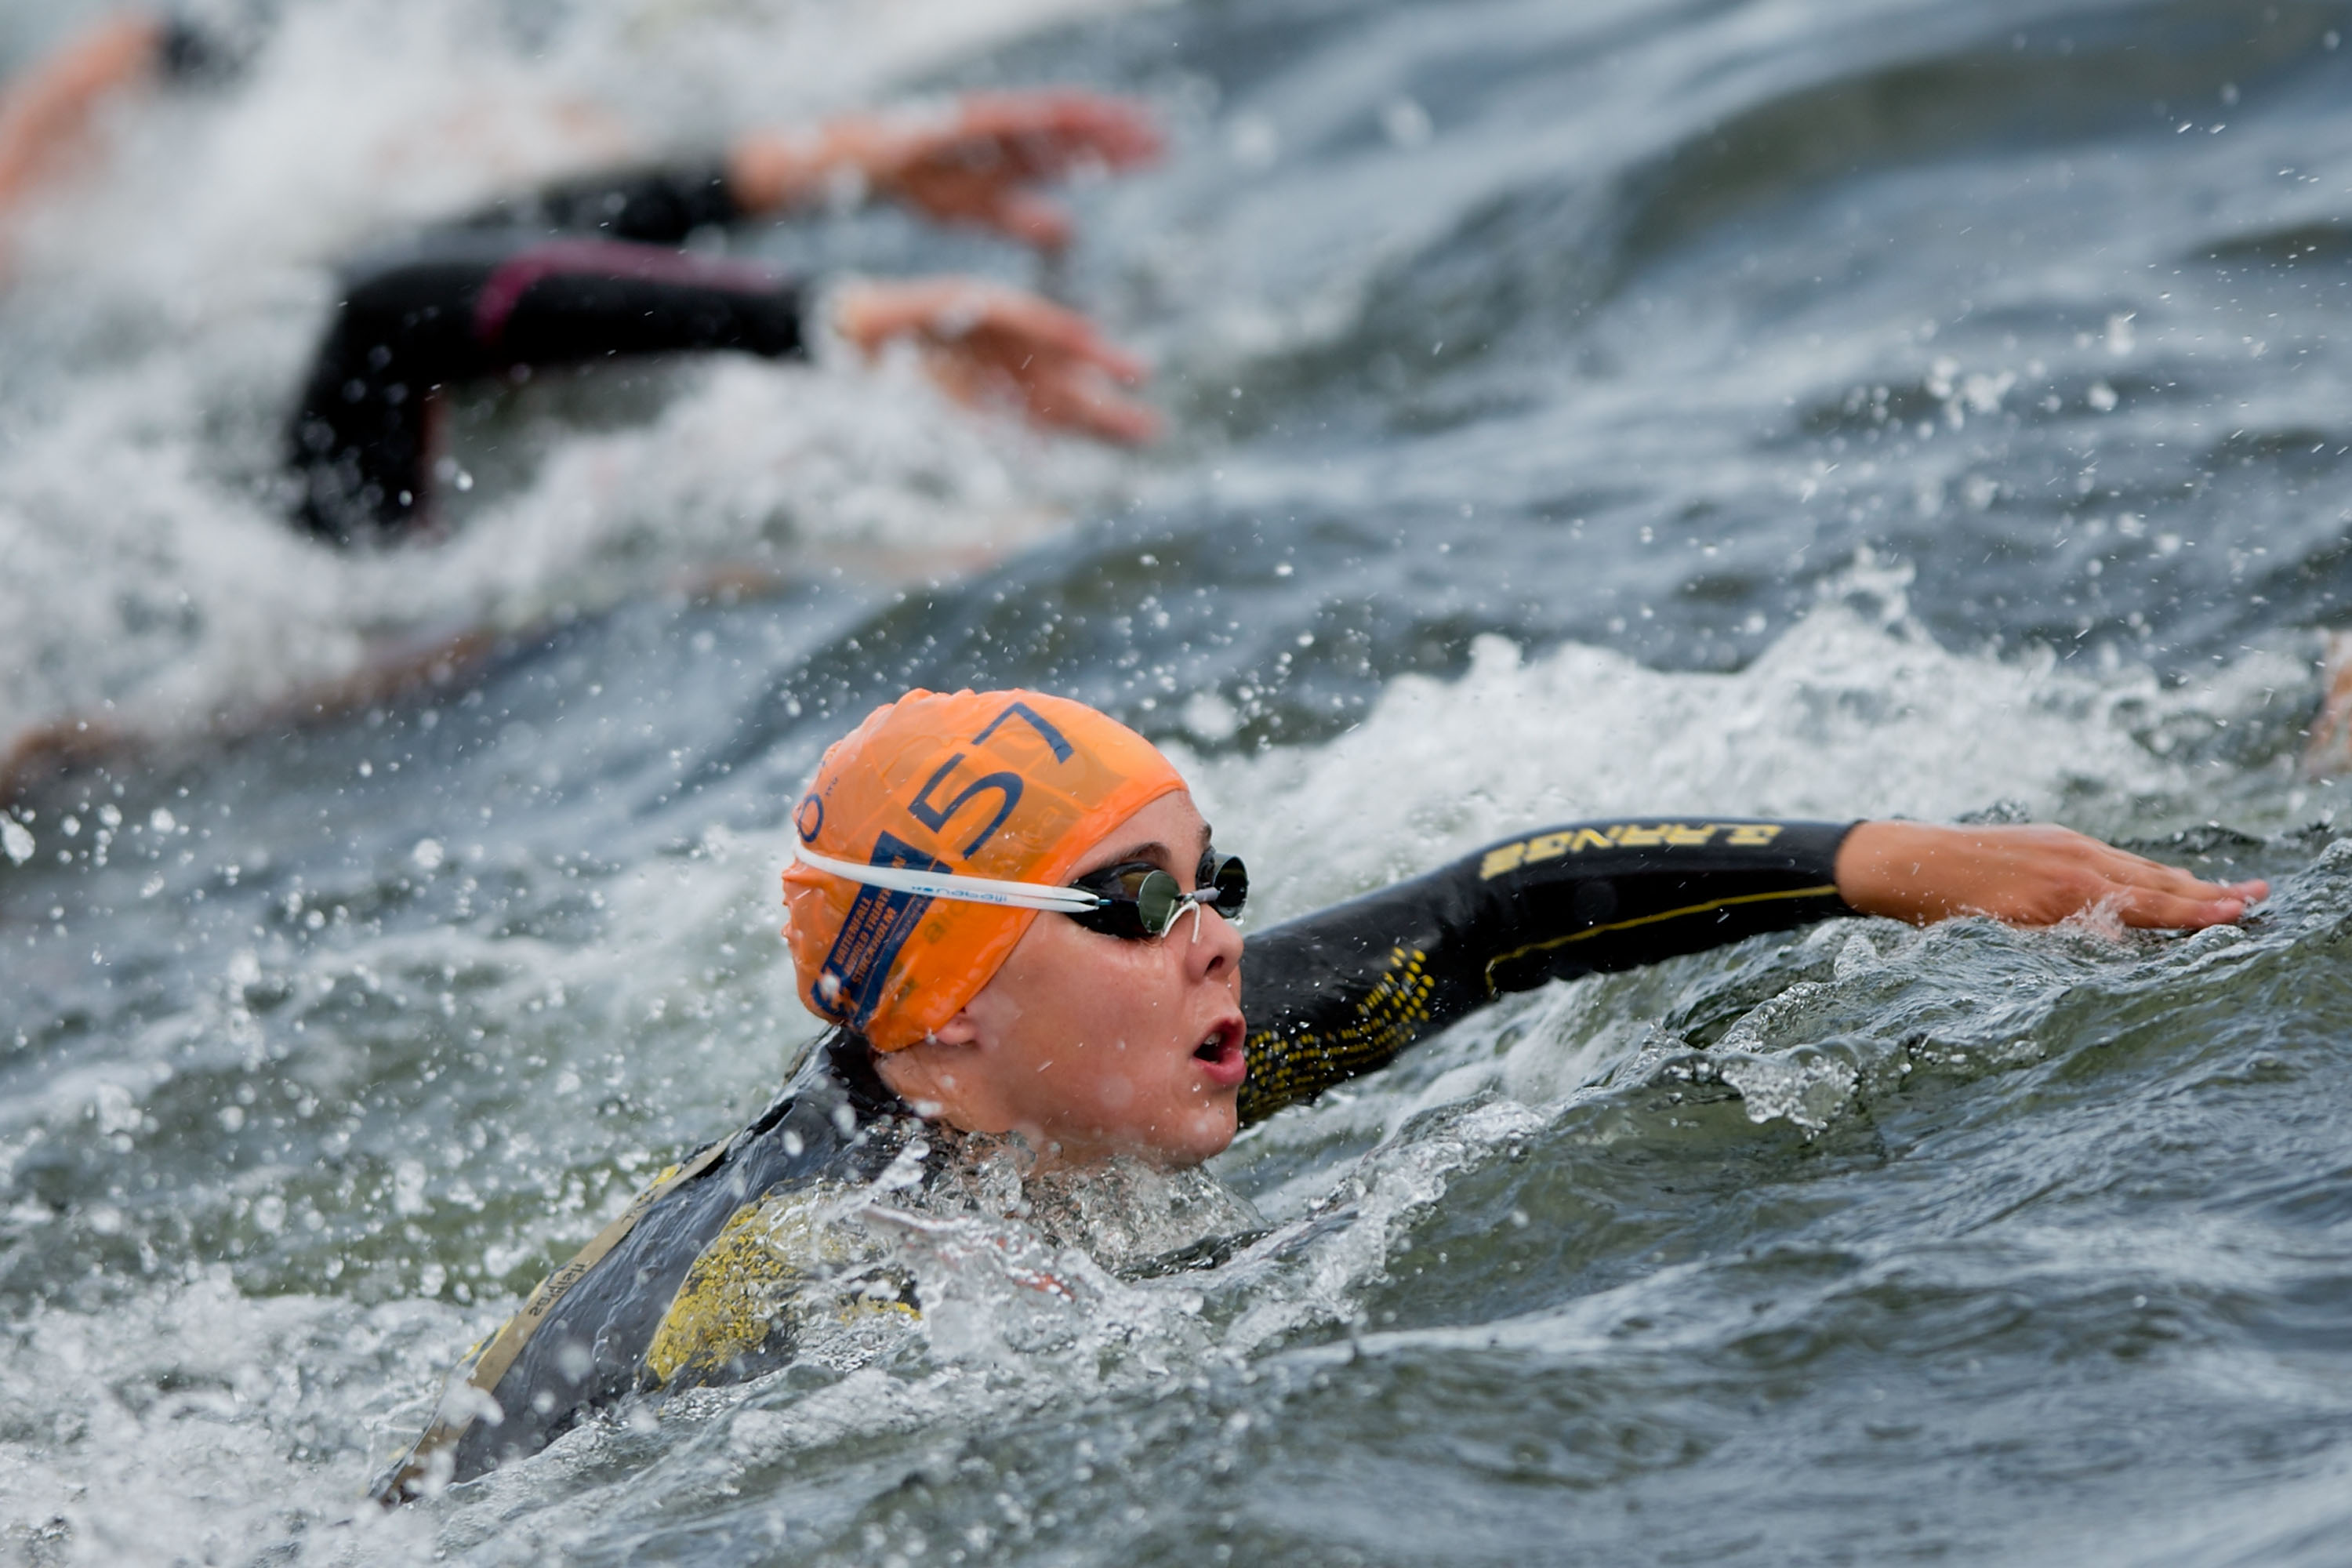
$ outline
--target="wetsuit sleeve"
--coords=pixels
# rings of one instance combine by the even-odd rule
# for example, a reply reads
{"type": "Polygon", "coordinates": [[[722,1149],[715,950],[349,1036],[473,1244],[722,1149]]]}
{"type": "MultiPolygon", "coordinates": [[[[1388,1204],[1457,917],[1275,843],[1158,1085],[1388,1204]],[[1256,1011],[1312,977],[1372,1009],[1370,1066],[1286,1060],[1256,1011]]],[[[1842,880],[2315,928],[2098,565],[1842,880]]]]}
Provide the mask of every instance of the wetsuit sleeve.
{"type": "Polygon", "coordinates": [[[362,269],[352,276],[308,380],[289,435],[289,469],[298,486],[293,509],[308,529],[337,543],[392,536],[421,521],[428,486],[428,393],[446,384],[533,368],[661,353],[736,350],[771,357],[803,356],[802,292],[761,267],[661,247],[593,240],[476,236],[443,239],[399,259],[362,269]]]}
{"type": "Polygon", "coordinates": [[[1243,966],[1249,1070],[1239,1105],[1244,1125],[1388,1063],[1405,1047],[1505,994],[1591,973],[1622,970],[1852,912],[1835,890],[1834,857],[1850,825],[1673,820],[1570,825],[1503,843],[1440,869],[1249,937],[1243,966]]]}
{"type": "Polygon", "coordinates": [[[716,160],[599,173],[551,184],[527,196],[499,201],[474,215],[462,226],[476,228],[511,227],[544,235],[572,234],[650,244],[678,245],[698,228],[731,224],[744,216],[730,192],[725,161],[716,160]]]}

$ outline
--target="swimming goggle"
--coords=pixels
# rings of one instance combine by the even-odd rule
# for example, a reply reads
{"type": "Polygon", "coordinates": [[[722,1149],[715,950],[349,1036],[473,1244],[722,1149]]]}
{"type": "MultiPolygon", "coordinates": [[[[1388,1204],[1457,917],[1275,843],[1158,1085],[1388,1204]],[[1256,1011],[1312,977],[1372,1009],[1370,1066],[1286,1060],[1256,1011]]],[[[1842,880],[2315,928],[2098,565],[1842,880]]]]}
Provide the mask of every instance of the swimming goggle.
{"type": "Polygon", "coordinates": [[[903,868],[885,867],[837,860],[795,844],[796,858],[815,868],[856,883],[923,896],[1064,913],[1088,930],[1129,941],[1165,935],[1188,907],[1197,911],[1211,908],[1230,921],[1238,917],[1247,898],[1248,878],[1241,859],[1204,851],[1196,878],[1196,891],[1184,892],[1168,871],[1144,862],[1124,863],[1092,872],[1067,886],[1000,880],[903,868]]]}

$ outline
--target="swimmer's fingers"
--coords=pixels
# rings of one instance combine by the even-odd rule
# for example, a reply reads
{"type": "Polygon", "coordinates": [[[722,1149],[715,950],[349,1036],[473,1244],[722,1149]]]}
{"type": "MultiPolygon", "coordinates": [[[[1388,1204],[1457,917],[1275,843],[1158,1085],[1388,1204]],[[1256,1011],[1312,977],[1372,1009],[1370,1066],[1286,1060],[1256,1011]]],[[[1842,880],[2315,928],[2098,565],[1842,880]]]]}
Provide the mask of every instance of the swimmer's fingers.
{"type": "Polygon", "coordinates": [[[1150,114],[1135,100],[1076,89],[1048,89],[1026,92],[970,94],[961,100],[958,129],[963,150],[999,159],[1024,179],[1055,178],[1088,163],[1113,170],[1140,166],[1158,159],[1163,142],[1150,114]]]}
{"type": "Polygon", "coordinates": [[[2119,893],[2113,907],[2124,925],[2137,928],[2171,930],[2197,930],[2214,925],[2234,923],[2242,919],[2248,905],[2263,895],[2246,897],[2229,896],[2216,899],[2193,898],[2135,888],[2119,893]]]}
{"type": "Polygon", "coordinates": [[[990,228],[1040,248],[1058,248],[1072,236],[1068,215],[1028,187],[1085,169],[1117,171],[1152,161],[1162,148],[1159,132],[1145,110],[1134,101],[1089,92],[1056,90],[968,96],[947,109],[843,116],[813,133],[758,130],[740,138],[729,154],[729,185],[736,200],[747,212],[778,209],[859,190],[889,196],[938,221],[990,228]]]}
{"type": "Polygon", "coordinates": [[[1012,402],[1040,424],[1119,442],[1147,442],[1159,433],[1159,418],[1148,407],[1118,393],[1116,384],[1139,383],[1148,370],[1142,361],[1114,344],[1086,317],[1033,295],[960,278],[846,285],[835,294],[835,320],[841,335],[869,353],[896,337],[921,342],[931,374],[951,395],[969,403],[1012,402]]]}
{"type": "Polygon", "coordinates": [[[1119,393],[1108,378],[1088,367],[1066,365],[1049,374],[1028,377],[1019,383],[1027,413],[1038,423],[1122,445],[1143,445],[1156,439],[1162,425],[1157,413],[1142,403],[1119,393]]]}
{"type": "Polygon", "coordinates": [[[1149,407],[1118,391],[1118,384],[1141,381],[1146,370],[1141,361],[1110,342],[1085,318],[1030,296],[999,296],[986,315],[942,351],[960,353],[983,380],[1010,392],[1035,423],[1123,444],[1145,443],[1159,435],[1160,419],[1149,407]]]}
{"type": "Polygon", "coordinates": [[[2268,883],[2259,880],[2225,884],[2208,883],[2184,871],[2102,846],[2115,860],[2101,864],[2094,873],[2105,883],[2095,902],[2111,908],[2125,925],[2137,928],[2191,930],[2240,921],[2248,906],[2268,896],[2268,883]]]}
{"type": "Polygon", "coordinates": [[[969,359],[940,353],[929,365],[934,379],[951,395],[974,406],[1012,405],[1036,425],[1122,445],[1142,445],[1157,437],[1160,429],[1160,416],[1146,405],[1124,395],[1101,375],[1066,370],[1045,372],[1034,367],[1017,375],[998,365],[978,363],[969,359]]]}
{"type": "MultiPolygon", "coordinates": [[[[2066,908],[2058,918],[2098,909],[2109,910],[2126,926],[2151,929],[2195,929],[2239,921],[2249,905],[2268,895],[2267,882],[2257,880],[2226,884],[2208,882],[2183,869],[2149,859],[2063,829],[2042,829],[2023,841],[2029,856],[2020,873],[2021,881],[2047,880],[2049,893],[2066,908]]],[[[2053,911],[2045,905],[2033,911],[2044,917],[2053,911]]]]}
{"type": "Polygon", "coordinates": [[[2264,882],[2215,884],[2060,827],[2042,826],[1946,826],[1917,823],[1872,822],[1852,829],[1837,857],[1837,886],[1845,901],[1858,911],[1925,923],[1965,912],[1988,915],[2016,925],[2042,926],[2105,909],[2129,926],[2191,930],[2242,919],[2248,905],[2268,894],[2264,882]]]}
{"type": "Polygon", "coordinates": [[[1110,342],[1087,317],[1035,296],[1013,290],[992,290],[977,301],[978,315],[967,331],[978,352],[994,356],[1017,372],[1019,361],[1034,355],[1088,366],[1128,384],[1140,382],[1149,372],[1143,361],[1110,342]]]}
{"type": "Polygon", "coordinates": [[[997,357],[1014,369],[1019,360],[1042,353],[1085,360],[1121,381],[1139,381],[1147,372],[1142,361],[1112,344],[1087,317],[1025,291],[967,278],[945,277],[889,281],[864,280],[844,285],[835,294],[833,319],[842,335],[869,353],[888,338],[917,333],[941,346],[966,344],[974,354],[997,357]]]}
{"type": "Polygon", "coordinates": [[[1003,171],[932,166],[875,181],[877,187],[935,221],[990,229],[1043,250],[1059,249],[1070,242],[1074,230],[1070,217],[1061,205],[1036,194],[1003,171]]]}
{"type": "Polygon", "coordinates": [[[1136,166],[1159,155],[1159,132],[1138,105],[1120,100],[1079,91],[969,96],[946,123],[908,123],[872,137],[858,162],[871,185],[937,220],[987,227],[1041,248],[1059,248],[1071,238],[1071,222],[1064,209],[1027,188],[1087,166],[1108,171],[1136,166]]]}

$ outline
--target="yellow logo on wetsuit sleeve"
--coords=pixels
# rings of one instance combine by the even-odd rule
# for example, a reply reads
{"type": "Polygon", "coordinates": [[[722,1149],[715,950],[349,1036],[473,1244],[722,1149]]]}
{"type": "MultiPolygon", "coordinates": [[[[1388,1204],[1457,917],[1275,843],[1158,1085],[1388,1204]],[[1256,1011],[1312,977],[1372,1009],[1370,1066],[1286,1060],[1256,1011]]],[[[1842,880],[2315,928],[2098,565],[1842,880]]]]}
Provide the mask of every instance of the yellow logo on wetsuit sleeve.
{"type": "Polygon", "coordinates": [[[1769,845],[1782,830],[1780,825],[1767,823],[1667,823],[1646,826],[1633,823],[1557,830],[1487,850],[1480,864],[1480,879],[1489,879],[1510,871],[1592,848],[1702,847],[1713,843],[1719,833],[1726,847],[1758,847],[1769,845]]]}

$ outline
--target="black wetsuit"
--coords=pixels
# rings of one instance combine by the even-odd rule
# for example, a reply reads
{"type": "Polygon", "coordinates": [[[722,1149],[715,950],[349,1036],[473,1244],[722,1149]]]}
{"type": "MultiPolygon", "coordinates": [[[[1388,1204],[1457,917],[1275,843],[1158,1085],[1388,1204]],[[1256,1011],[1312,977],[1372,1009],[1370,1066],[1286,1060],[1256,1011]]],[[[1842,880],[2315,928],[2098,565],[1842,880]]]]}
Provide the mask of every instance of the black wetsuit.
{"type": "Polygon", "coordinates": [[[294,509],[304,526],[334,543],[393,539],[424,520],[429,483],[428,394],[442,385],[540,367],[671,352],[734,349],[774,358],[803,354],[801,291],[762,268],[678,248],[694,231],[738,219],[722,165],[713,163],[593,177],[557,185],[362,260],[346,271],[341,297],[289,427],[289,468],[299,485],[294,509]]]}
{"type": "MultiPolygon", "coordinates": [[[[1386,1064],[1407,1046],[1496,998],[1553,980],[1629,968],[1851,912],[1834,889],[1834,860],[1844,826],[1645,819],[1569,826],[1508,841],[1441,869],[1246,937],[1242,978],[1249,1071],[1239,1102],[1244,1125],[1386,1064]]],[[[812,1237],[813,1193],[869,1184],[921,1139],[935,1163],[946,1141],[884,1087],[862,1042],[840,1037],[811,1061],[758,1121],[659,1182],[583,1257],[546,1282],[499,1338],[520,1340],[519,1354],[491,1341],[470,1363],[495,1400],[497,1418],[466,1419],[466,1404],[489,1411],[478,1392],[447,1405],[410,1460],[377,1483],[379,1500],[396,1502],[440,1479],[464,1480],[541,1448],[584,1415],[632,1394],[740,1380],[789,1363],[798,1349],[793,1321],[772,1286],[793,1268],[790,1248],[812,1237]]],[[[886,1274],[856,1284],[856,1300],[911,1311],[910,1291],[886,1274]]]]}

